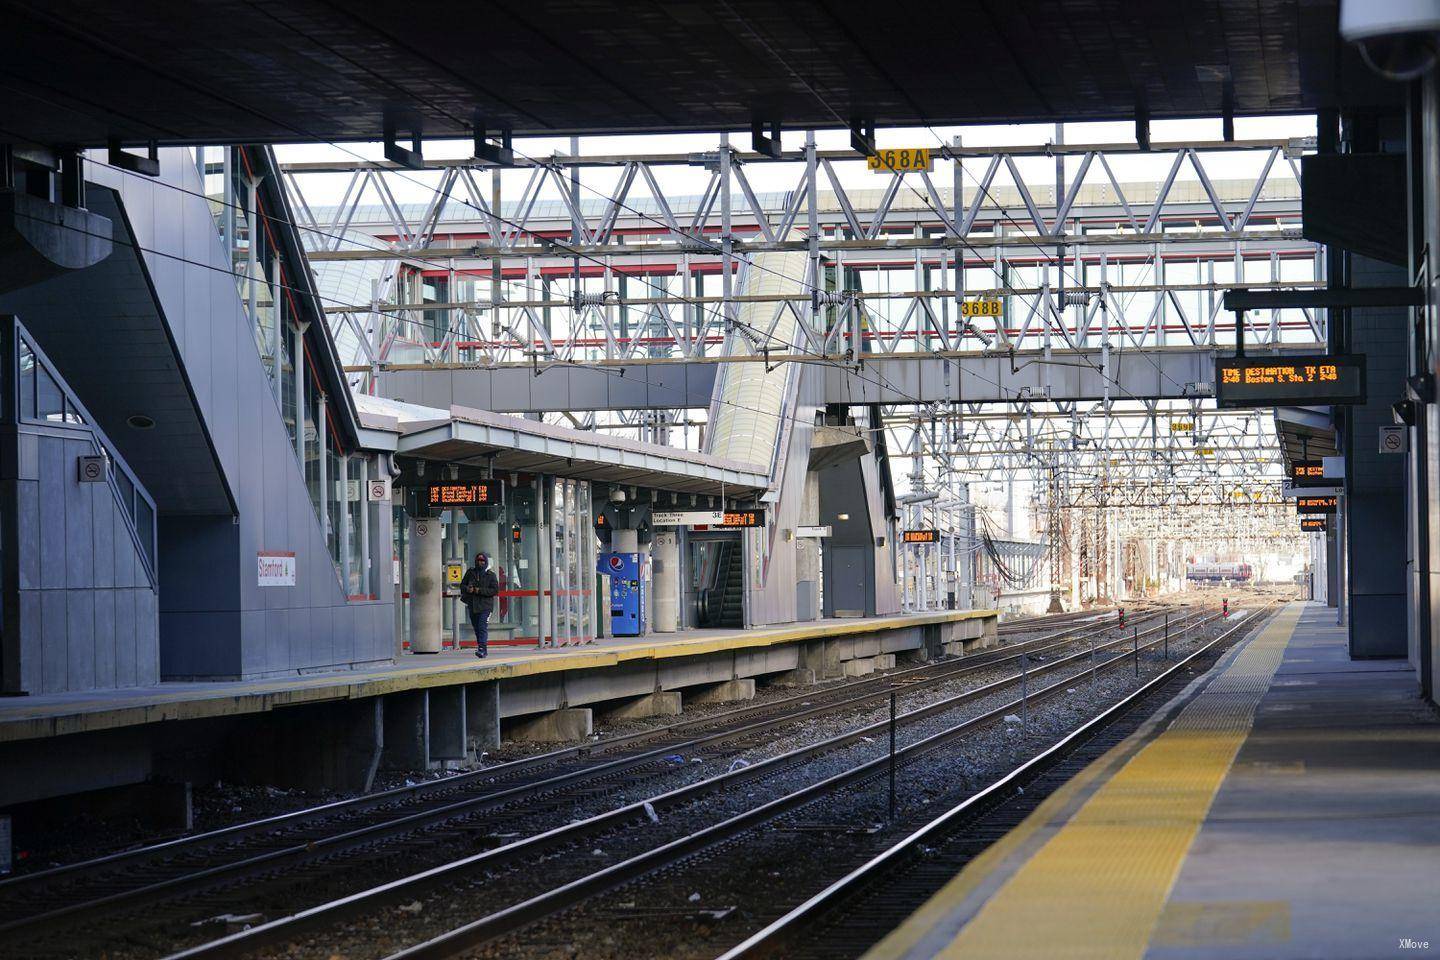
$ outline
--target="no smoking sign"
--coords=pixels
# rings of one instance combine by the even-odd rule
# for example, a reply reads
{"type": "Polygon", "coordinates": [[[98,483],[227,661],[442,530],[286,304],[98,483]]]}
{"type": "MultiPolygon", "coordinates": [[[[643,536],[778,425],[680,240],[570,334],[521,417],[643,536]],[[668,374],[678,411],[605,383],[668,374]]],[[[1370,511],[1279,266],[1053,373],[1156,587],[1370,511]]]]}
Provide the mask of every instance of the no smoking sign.
{"type": "Polygon", "coordinates": [[[1379,452],[1383,454],[1402,454],[1408,452],[1408,427],[1384,425],[1379,427],[1379,452]]]}

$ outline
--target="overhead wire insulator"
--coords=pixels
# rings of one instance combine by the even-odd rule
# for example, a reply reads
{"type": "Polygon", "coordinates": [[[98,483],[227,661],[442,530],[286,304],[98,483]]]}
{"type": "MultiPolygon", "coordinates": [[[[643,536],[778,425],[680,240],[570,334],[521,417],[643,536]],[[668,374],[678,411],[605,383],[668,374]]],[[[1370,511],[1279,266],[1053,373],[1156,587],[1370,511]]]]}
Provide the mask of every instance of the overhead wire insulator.
{"type": "Polygon", "coordinates": [[[570,298],[570,305],[574,310],[578,311],[586,307],[600,307],[610,304],[618,304],[620,300],[618,292],[611,290],[607,290],[597,293],[587,293],[579,291],[572,292],[570,298]]]}
{"type": "Polygon", "coordinates": [[[822,306],[844,306],[854,302],[856,298],[855,291],[823,291],[817,290],[812,292],[813,301],[817,309],[822,306]]]}

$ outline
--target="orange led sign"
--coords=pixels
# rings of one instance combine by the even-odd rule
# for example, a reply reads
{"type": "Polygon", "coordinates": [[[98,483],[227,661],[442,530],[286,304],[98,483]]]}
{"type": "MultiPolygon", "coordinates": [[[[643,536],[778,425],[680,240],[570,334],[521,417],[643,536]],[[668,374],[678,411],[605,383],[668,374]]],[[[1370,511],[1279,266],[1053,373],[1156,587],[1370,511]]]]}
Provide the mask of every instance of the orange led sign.
{"type": "Polygon", "coordinates": [[[426,503],[433,508],[484,506],[500,502],[500,482],[493,480],[435,483],[429,485],[426,503]]]}
{"type": "Polygon", "coordinates": [[[1365,358],[1361,355],[1316,355],[1295,357],[1240,357],[1218,358],[1216,362],[1216,402],[1219,407],[1246,407],[1288,405],[1362,403],[1365,398],[1365,358]]]}
{"type": "Polygon", "coordinates": [[[938,531],[934,529],[917,529],[915,530],[906,530],[902,531],[902,543],[937,543],[939,540],[938,531]]]}

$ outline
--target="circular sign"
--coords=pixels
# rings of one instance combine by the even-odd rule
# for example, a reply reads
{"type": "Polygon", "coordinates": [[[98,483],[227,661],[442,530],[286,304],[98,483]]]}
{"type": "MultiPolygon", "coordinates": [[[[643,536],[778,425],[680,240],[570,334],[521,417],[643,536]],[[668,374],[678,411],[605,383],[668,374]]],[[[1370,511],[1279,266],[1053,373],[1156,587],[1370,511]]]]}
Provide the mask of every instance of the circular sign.
{"type": "Polygon", "coordinates": [[[103,469],[102,464],[97,460],[88,460],[83,465],[82,469],[85,479],[92,481],[98,480],[102,477],[103,469]]]}
{"type": "Polygon", "coordinates": [[[415,524],[415,531],[417,536],[422,537],[426,537],[428,533],[429,524],[424,522],[415,524]]]}
{"type": "Polygon", "coordinates": [[[611,555],[608,560],[608,564],[612,570],[618,570],[622,569],[624,562],[620,556],[616,555],[611,555]]]}
{"type": "Polygon", "coordinates": [[[1383,444],[1386,450],[1396,452],[1400,451],[1403,441],[1403,436],[1397,431],[1387,431],[1383,438],[1383,444]]]}

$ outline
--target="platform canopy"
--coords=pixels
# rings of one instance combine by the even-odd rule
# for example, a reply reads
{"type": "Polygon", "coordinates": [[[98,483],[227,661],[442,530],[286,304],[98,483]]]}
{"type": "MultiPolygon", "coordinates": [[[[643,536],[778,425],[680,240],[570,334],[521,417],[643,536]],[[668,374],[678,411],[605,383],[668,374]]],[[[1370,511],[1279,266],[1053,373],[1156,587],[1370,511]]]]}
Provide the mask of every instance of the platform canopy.
{"type": "Polygon", "coordinates": [[[1338,35],[1338,0],[1202,0],[1169,4],[1114,0],[974,0],[903,5],[805,0],[671,0],[643,4],[613,0],[519,0],[403,7],[374,1],[253,3],[242,0],[49,0],[6,4],[0,14],[0,141],[95,145],[111,137],[164,143],[307,142],[379,139],[387,114],[402,127],[419,125],[427,137],[470,135],[475,121],[527,135],[748,129],[755,118],[797,128],[846,126],[854,118],[884,126],[1174,117],[1297,112],[1395,99],[1400,93],[1371,77],[1338,35]]]}
{"type": "Polygon", "coordinates": [[[699,453],[469,408],[440,409],[365,395],[356,395],[357,405],[365,428],[399,433],[395,453],[427,460],[491,467],[498,475],[508,472],[539,473],[685,493],[733,497],[758,493],[769,485],[768,467],[699,453]]]}

